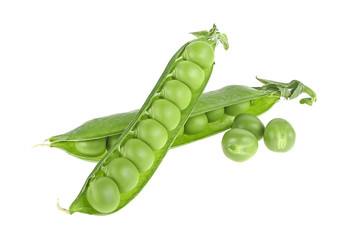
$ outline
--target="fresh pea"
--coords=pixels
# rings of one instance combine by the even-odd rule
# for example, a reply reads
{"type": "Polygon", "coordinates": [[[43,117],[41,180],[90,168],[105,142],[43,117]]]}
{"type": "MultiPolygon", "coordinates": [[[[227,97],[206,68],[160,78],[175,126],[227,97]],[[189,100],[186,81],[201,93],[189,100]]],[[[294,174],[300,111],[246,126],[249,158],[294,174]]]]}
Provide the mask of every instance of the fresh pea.
{"type": "Polygon", "coordinates": [[[208,121],[209,122],[213,122],[217,121],[223,117],[224,115],[224,108],[219,108],[214,110],[213,110],[206,113],[206,114],[208,121]]]}
{"type": "MultiPolygon", "coordinates": [[[[90,214],[103,215],[116,212],[130,202],[141,190],[146,184],[154,173],[187,120],[201,95],[208,81],[213,69],[213,64],[204,70],[197,64],[189,60],[183,60],[183,54],[188,46],[197,41],[209,43],[213,52],[218,40],[222,42],[226,48],[228,48],[226,36],[221,34],[215,26],[209,31],[203,31],[199,38],[183,45],[171,59],[160,78],[140,110],[134,114],[132,119],[120,136],[112,145],[105,155],[98,163],[87,179],[82,189],[69,208],[68,213],[80,212],[90,214]],[[191,96],[187,94],[164,94],[170,86],[165,84],[172,81],[172,77],[184,83],[190,88],[191,96]],[[134,164],[135,168],[126,161],[116,159],[117,154],[134,164]],[[167,87],[164,93],[160,92],[163,86],[167,87]],[[188,97],[190,100],[189,104],[185,103],[188,97]],[[137,176],[139,172],[139,179],[135,185],[137,176]],[[121,194],[120,189],[125,189],[121,194]],[[184,99],[175,99],[180,97],[184,99]]],[[[187,56],[191,55],[187,49],[187,56]]]]}
{"type": "MultiPolygon", "coordinates": [[[[265,80],[261,80],[265,85],[261,87],[254,87],[254,88],[238,85],[232,85],[213,91],[202,94],[193,111],[190,116],[197,116],[205,112],[209,121],[207,128],[202,132],[198,134],[190,135],[183,134],[183,128],[180,129],[181,133],[177,137],[172,147],[176,147],[198,140],[202,139],[229,129],[232,125],[234,117],[223,113],[223,115],[217,121],[210,120],[210,112],[214,112],[217,110],[222,113],[223,108],[242,102],[250,102],[250,106],[246,113],[258,116],[269,110],[281,98],[290,99],[292,93],[302,93],[307,87],[301,83],[295,80],[290,83],[281,83],[265,80]]],[[[76,141],[83,141],[102,138],[104,139],[108,138],[107,143],[108,151],[114,143],[133,119],[138,112],[138,110],[130,112],[116,114],[105,117],[93,119],[70,131],[64,134],[54,136],[49,139],[51,147],[59,148],[76,157],[89,161],[97,162],[104,156],[87,156],[77,151],[74,145],[76,141]]],[[[316,96],[310,88],[308,92],[311,96],[311,100],[303,100],[309,102],[315,101],[316,96]]]]}
{"type": "Polygon", "coordinates": [[[280,118],[277,118],[272,120],[267,124],[264,135],[264,142],[268,149],[275,152],[286,152],[290,150],[291,150],[295,143],[296,135],[294,128],[293,128],[289,122],[284,119],[280,118]]]}
{"type": "Polygon", "coordinates": [[[237,162],[242,162],[247,160],[253,156],[256,152],[258,148],[258,142],[255,136],[251,133],[246,130],[242,129],[235,128],[230,130],[225,133],[222,139],[222,148],[225,155],[230,159],[237,162]]]}
{"type": "Polygon", "coordinates": [[[166,82],[161,92],[163,97],[164,98],[170,101],[176,105],[180,110],[184,110],[189,104],[191,102],[192,94],[190,89],[183,83],[177,80],[171,80],[167,82],[166,82]]]}
{"type": "Polygon", "coordinates": [[[182,61],[177,63],[176,67],[175,67],[173,75],[175,79],[179,80],[186,84],[192,91],[194,91],[200,88],[204,82],[205,76],[203,69],[200,66],[193,62],[189,61],[182,61]]]}
{"type": "Polygon", "coordinates": [[[241,113],[245,113],[250,107],[250,101],[246,101],[244,102],[239,103],[226,107],[225,109],[225,113],[232,116],[236,116],[241,113]]]}
{"type": "Polygon", "coordinates": [[[263,138],[265,128],[263,124],[260,120],[260,119],[255,116],[254,115],[241,113],[242,114],[238,114],[235,118],[232,125],[232,128],[237,128],[244,129],[252,133],[256,137],[258,141],[263,138]]]}
{"type": "Polygon", "coordinates": [[[76,141],[75,143],[75,147],[77,150],[79,152],[84,155],[89,156],[99,156],[103,154],[105,152],[106,148],[106,139],[102,139],[89,140],[85,141],[76,141]]]}
{"type": "Polygon", "coordinates": [[[101,177],[94,180],[89,184],[86,196],[89,203],[94,209],[100,213],[104,214],[109,213],[116,209],[119,204],[120,200],[120,193],[118,188],[115,182],[111,178],[105,177],[101,177]]]}
{"type": "Polygon", "coordinates": [[[156,120],[166,127],[168,130],[172,130],[177,127],[180,121],[181,117],[181,113],[179,109],[176,105],[169,101],[165,99],[159,99],[154,101],[150,109],[148,110],[149,116],[156,120]]]}
{"type": "Polygon", "coordinates": [[[214,61],[214,51],[212,51],[212,48],[209,43],[197,41],[187,46],[183,54],[183,58],[187,60],[191,61],[197,64],[203,68],[204,69],[208,67],[213,66],[212,65],[214,61]]]}
{"type": "Polygon", "coordinates": [[[103,171],[106,175],[114,180],[118,186],[120,193],[124,193],[129,192],[138,184],[139,178],[139,172],[135,165],[129,160],[125,158],[121,157],[119,158],[115,158],[109,161],[108,165],[103,166],[103,171]]]}
{"type": "Polygon", "coordinates": [[[203,131],[207,128],[208,122],[207,117],[205,114],[201,114],[193,117],[190,117],[187,121],[184,128],[184,133],[188,135],[191,135],[199,133],[203,131]]]}

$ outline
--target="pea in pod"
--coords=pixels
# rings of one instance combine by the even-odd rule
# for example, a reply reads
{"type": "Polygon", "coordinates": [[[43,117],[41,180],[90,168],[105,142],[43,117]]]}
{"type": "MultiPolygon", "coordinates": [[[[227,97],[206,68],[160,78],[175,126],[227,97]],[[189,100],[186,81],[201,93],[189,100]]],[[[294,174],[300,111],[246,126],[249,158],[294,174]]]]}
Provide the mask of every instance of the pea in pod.
{"type": "MultiPolygon", "coordinates": [[[[214,51],[218,41],[222,41],[224,48],[228,49],[227,37],[220,33],[214,24],[212,30],[193,33],[199,38],[183,45],[172,57],[160,78],[140,110],[135,114],[118,139],[113,142],[111,147],[105,155],[98,163],[87,179],[77,197],[66,211],[71,214],[75,212],[97,215],[105,215],[113,213],[127,205],[142,189],[154,173],[192,112],[208,81],[214,66],[214,51]],[[182,92],[173,94],[169,99],[166,92],[174,92],[174,89],[162,91],[168,82],[176,80],[181,84],[188,87],[190,94],[182,86],[182,92]],[[160,138],[160,142],[156,142],[156,138],[160,138]]],[[[86,149],[86,145],[76,143],[75,147],[94,155],[95,151],[86,149]]]]}
{"type": "MultiPolygon", "coordinates": [[[[189,118],[195,118],[200,115],[203,122],[204,129],[201,128],[202,124],[197,129],[201,131],[192,134],[189,132],[184,133],[184,128],[194,128],[186,124],[190,124],[190,119],[186,123],[181,135],[179,134],[171,147],[177,147],[194,141],[199,140],[224,131],[230,128],[233,122],[235,116],[226,113],[227,109],[232,106],[249,106],[243,112],[258,116],[267,111],[278,102],[280,98],[291,99],[298,97],[302,93],[307,93],[311,97],[300,100],[300,103],[308,103],[310,106],[316,99],[316,94],[309,88],[295,79],[289,83],[283,83],[261,79],[257,79],[264,84],[262,87],[250,87],[238,85],[232,85],[213,91],[202,94],[189,118]],[[208,122],[202,119],[202,114],[206,114],[208,122]]],[[[93,162],[97,162],[107,153],[106,149],[110,149],[114,142],[122,133],[138,112],[137,110],[131,112],[121,113],[94,119],[86,122],[80,126],[66,133],[49,138],[49,146],[60,149],[78,158],[93,162]],[[78,148],[79,143],[86,146],[83,148],[78,148]]]]}

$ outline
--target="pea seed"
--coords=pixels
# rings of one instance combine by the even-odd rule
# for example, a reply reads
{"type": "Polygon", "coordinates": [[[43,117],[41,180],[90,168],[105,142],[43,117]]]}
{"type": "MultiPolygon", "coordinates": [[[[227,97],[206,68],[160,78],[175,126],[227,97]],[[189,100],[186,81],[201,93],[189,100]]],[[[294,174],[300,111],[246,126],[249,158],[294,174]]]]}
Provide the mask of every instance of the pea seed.
{"type": "Polygon", "coordinates": [[[153,102],[151,107],[148,111],[149,115],[154,119],[158,121],[163,125],[169,130],[173,130],[179,123],[181,119],[181,113],[177,106],[171,102],[165,99],[158,99],[153,102]]]}
{"type": "Polygon", "coordinates": [[[220,109],[216,109],[208,112],[206,114],[208,121],[209,122],[214,122],[218,120],[223,117],[224,113],[224,108],[218,108],[220,109]]]}
{"type": "Polygon", "coordinates": [[[250,106],[250,102],[248,101],[244,102],[243,102],[232,105],[225,108],[225,113],[232,116],[236,116],[240,113],[244,113],[248,110],[250,106]]]}
{"type": "Polygon", "coordinates": [[[200,66],[193,62],[189,61],[182,61],[176,64],[173,72],[175,79],[179,80],[185,83],[193,91],[195,91],[201,87],[204,81],[205,77],[204,71],[203,70],[200,66]]]}
{"type": "Polygon", "coordinates": [[[140,121],[135,131],[138,138],[142,140],[146,143],[154,150],[159,150],[166,144],[168,137],[168,133],[164,126],[157,121],[152,119],[147,119],[140,121]]]}
{"type": "Polygon", "coordinates": [[[107,177],[101,177],[94,180],[90,183],[86,193],[87,199],[90,205],[97,211],[101,213],[109,213],[113,211],[118,207],[120,200],[120,193],[118,187],[115,182],[111,179],[107,177]]]}
{"type": "Polygon", "coordinates": [[[171,80],[167,82],[166,82],[161,92],[163,97],[168,100],[177,105],[180,110],[182,110],[186,109],[190,102],[191,102],[192,94],[189,88],[189,87],[180,81],[176,80],[171,80]]]}
{"type": "Polygon", "coordinates": [[[258,141],[263,138],[265,128],[263,124],[260,120],[260,119],[253,115],[249,114],[241,113],[242,114],[238,114],[235,118],[232,125],[232,128],[237,128],[244,129],[250,132],[256,137],[258,141]]]}
{"type": "Polygon", "coordinates": [[[207,116],[205,114],[202,114],[192,117],[189,118],[186,123],[184,129],[185,134],[189,135],[193,135],[201,132],[205,130],[208,124],[207,116]]]}
{"type": "Polygon", "coordinates": [[[152,165],[154,161],[154,154],[151,148],[145,143],[142,140],[138,139],[131,139],[126,142],[122,148],[122,152],[123,156],[133,162],[139,171],[140,172],[144,172],[148,170],[152,165]]]}
{"type": "Polygon", "coordinates": [[[92,156],[92,157],[101,155],[105,152],[106,148],[106,138],[102,138],[98,139],[82,141],[76,141],[75,143],[75,147],[77,150],[79,152],[84,155],[88,156],[92,156]]]}
{"type": "Polygon", "coordinates": [[[214,51],[210,44],[206,42],[200,41],[195,41],[186,46],[185,50],[183,54],[183,58],[187,60],[191,61],[199,65],[203,68],[211,67],[214,61],[214,51]]]}
{"type": "Polygon", "coordinates": [[[129,192],[136,186],[139,180],[139,173],[137,169],[133,163],[129,160],[125,158],[121,157],[122,158],[117,158],[110,160],[110,161],[107,165],[103,167],[103,171],[107,176],[111,178],[115,181],[119,188],[120,193],[124,193],[129,192]]]}

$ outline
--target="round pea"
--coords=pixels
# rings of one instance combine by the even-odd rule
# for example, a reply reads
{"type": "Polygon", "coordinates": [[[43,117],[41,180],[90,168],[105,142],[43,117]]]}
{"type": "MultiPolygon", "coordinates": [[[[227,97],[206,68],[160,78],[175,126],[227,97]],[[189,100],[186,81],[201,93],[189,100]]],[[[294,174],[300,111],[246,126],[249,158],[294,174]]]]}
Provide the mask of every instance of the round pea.
{"type": "Polygon", "coordinates": [[[133,162],[139,171],[140,172],[144,172],[148,170],[152,165],[154,161],[154,154],[151,148],[145,143],[142,140],[138,139],[129,139],[124,145],[122,148],[122,152],[123,156],[133,162]]]}
{"type": "Polygon", "coordinates": [[[84,155],[94,157],[102,155],[105,152],[106,148],[106,138],[102,138],[98,139],[82,141],[76,141],[75,143],[75,147],[77,150],[79,152],[84,155]]]}
{"type": "Polygon", "coordinates": [[[245,112],[249,109],[250,105],[250,101],[245,101],[247,102],[243,102],[232,105],[225,108],[225,113],[232,116],[236,116],[240,113],[244,113],[245,112]]]}
{"type": "Polygon", "coordinates": [[[187,45],[183,53],[183,58],[187,60],[191,61],[199,65],[203,68],[211,67],[214,61],[214,51],[210,44],[206,42],[200,41],[194,41],[187,45]]]}
{"type": "Polygon", "coordinates": [[[294,145],[295,144],[296,134],[293,128],[289,122],[285,120],[280,118],[277,118],[272,120],[267,124],[264,135],[264,142],[268,149],[275,152],[286,152],[290,150],[294,145]]]}
{"type": "Polygon", "coordinates": [[[230,159],[237,162],[242,162],[247,160],[253,156],[256,152],[258,148],[258,142],[255,136],[251,133],[246,130],[242,129],[235,128],[230,130],[225,133],[222,139],[222,143],[221,143],[224,154],[230,159]]]}
{"type": "Polygon", "coordinates": [[[90,183],[86,193],[87,199],[90,205],[97,211],[101,213],[109,213],[113,211],[118,207],[120,200],[120,193],[118,187],[114,181],[110,178],[106,177],[101,177],[94,180],[90,183]]]}
{"type": "Polygon", "coordinates": [[[179,80],[185,83],[190,89],[194,91],[201,87],[205,79],[205,75],[203,70],[200,66],[193,62],[189,61],[182,61],[176,64],[173,72],[174,74],[175,79],[179,80]]]}
{"type": "Polygon", "coordinates": [[[109,136],[107,139],[107,150],[110,150],[116,141],[120,136],[121,135],[112,135],[114,136],[109,136]]]}
{"type": "Polygon", "coordinates": [[[129,160],[125,158],[121,157],[119,158],[115,158],[111,160],[110,161],[107,165],[103,167],[103,171],[107,176],[111,178],[115,181],[119,188],[120,193],[125,193],[131,191],[137,184],[139,180],[139,173],[135,165],[129,160]]]}
{"type": "Polygon", "coordinates": [[[232,128],[237,128],[244,129],[254,134],[258,141],[263,138],[265,128],[263,124],[260,120],[260,119],[253,115],[249,114],[241,113],[236,116],[233,122],[232,128]]]}
{"type": "Polygon", "coordinates": [[[177,105],[180,110],[183,110],[187,108],[191,101],[192,95],[191,91],[188,86],[181,82],[182,81],[174,80],[169,80],[171,81],[167,81],[163,87],[161,92],[163,97],[168,100],[177,105]]]}
{"type": "Polygon", "coordinates": [[[224,113],[224,108],[218,108],[220,109],[216,109],[208,112],[206,114],[208,121],[209,122],[214,122],[218,120],[223,117],[224,113]]]}
{"type": "Polygon", "coordinates": [[[166,144],[168,137],[168,133],[164,126],[157,121],[153,119],[146,119],[139,122],[137,127],[135,131],[137,137],[142,140],[146,143],[154,150],[159,150],[166,144]]]}
{"type": "Polygon", "coordinates": [[[169,130],[172,130],[177,127],[181,119],[181,113],[177,106],[171,102],[165,99],[158,99],[153,102],[151,107],[148,111],[149,115],[154,119],[158,121],[163,125],[169,130]]]}
{"type": "Polygon", "coordinates": [[[207,128],[208,122],[207,116],[205,114],[201,114],[193,117],[190,117],[185,124],[184,129],[184,133],[188,135],[193,135],[199,133],[203,131],[207,128]]]}

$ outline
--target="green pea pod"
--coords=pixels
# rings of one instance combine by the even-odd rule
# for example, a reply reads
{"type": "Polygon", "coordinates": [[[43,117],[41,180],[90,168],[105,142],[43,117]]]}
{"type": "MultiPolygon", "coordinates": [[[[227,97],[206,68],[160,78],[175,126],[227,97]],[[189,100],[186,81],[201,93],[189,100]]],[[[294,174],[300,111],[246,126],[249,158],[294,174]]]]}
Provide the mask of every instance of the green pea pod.
{"type": "MultiPolygon", "coordinates": [[[[265,85],[253,88],[239,85],[232,85],[213,91],[202,94],[193,111],[189,117],[194,117],[205,113],[210,119],[210,114],[230,106],[246,102],[249,102],[250,107],[245,112],[258,116],[269,110],[280,98],[290,99],[291,93],[300,94],[304,92],[311,96],[306,102],[311,103],[316,101],[316,94],[309,88],[298,81],[294,80],[290,83],[281,83],[267,80],[259,79],[265,85]],[[295,91],[299,85],[300,92],[295,91]]],[[[97,162],[108,152],[106,151],[97,156],[88,156],[77,150],[74,143],[80,141],[103,140],[107,142],[107,148],[110,148],[110,142],[117,139],[139,111],[137,110],[129,112],[116,114],[91,120],[86,122],[80,126],[66,133],[49,138],[49,146],[63,150],[71,155],[81,159],[93,162],[97,162]]],[[[177,147],[194,141],[199,140],[224,131],[231,127],[234,116],[224,114],[223,110],[216,121],[210,122],[209,121],[204,131],[191,135],[183,134],[177,137],[175,141],[171,147],[177,147]]],[[[305,103],[301,100],[300,103],[305,103]]]]}
{"type": "MultiPolygon", "coordinates": [[[[221,34],[214,24],[208,35],[184,44],[174,55],[169,62],[160,78],[140,110],[135,114],[118,139],[114,141],[110,149],[98,163],[87,179],[77,197],[66,211],[71,214],[75,212],[97,215],[105,215],[113,213],[127,205],[141,190],[146,184],[154,173],[192,112],[208,81],[214,66],[214,50],[221,34]],[[177,89],[169,86],[169,91],[164,89],[167,83],[174,80],[179,81],[182,87],[177,89]],[[151,136],[159,138],[160,142],[152,141],[151,136]]],[[[76,148],[93,155],[101,151],[93,151],[92,144],[101,150],[104,141],[93,141],[95,142],[77,144],[76,148]]],[[[227,44],[224,40],[221,44],[227,44]]]]}

